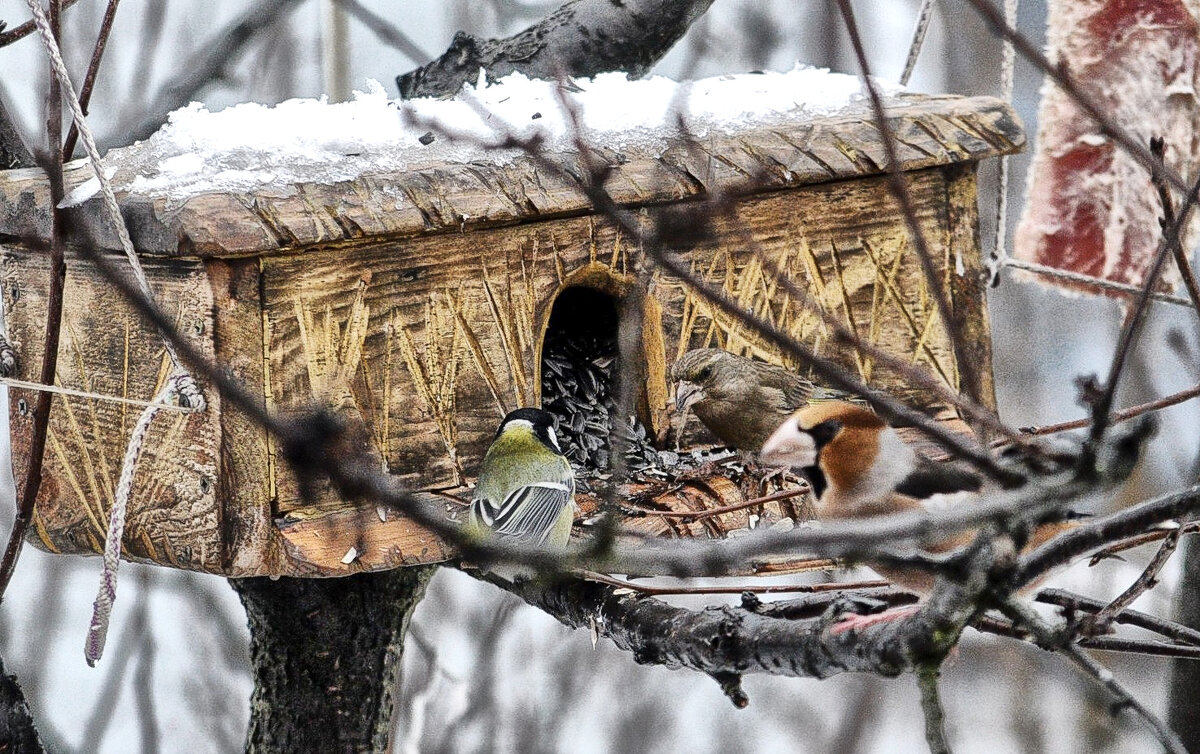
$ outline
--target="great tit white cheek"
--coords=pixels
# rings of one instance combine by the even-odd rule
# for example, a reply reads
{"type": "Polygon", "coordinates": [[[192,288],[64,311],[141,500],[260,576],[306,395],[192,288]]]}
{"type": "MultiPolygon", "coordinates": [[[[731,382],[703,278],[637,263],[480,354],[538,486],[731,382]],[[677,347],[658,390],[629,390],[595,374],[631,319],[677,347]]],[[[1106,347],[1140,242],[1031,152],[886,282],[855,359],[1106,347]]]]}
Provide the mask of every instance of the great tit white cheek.
{"type": "Polygon", "coordinates": [[[548,426],[546,429],[547,436],[551,444],[555,450],[561,453],[562,452],[553,426],[548,426]]]}

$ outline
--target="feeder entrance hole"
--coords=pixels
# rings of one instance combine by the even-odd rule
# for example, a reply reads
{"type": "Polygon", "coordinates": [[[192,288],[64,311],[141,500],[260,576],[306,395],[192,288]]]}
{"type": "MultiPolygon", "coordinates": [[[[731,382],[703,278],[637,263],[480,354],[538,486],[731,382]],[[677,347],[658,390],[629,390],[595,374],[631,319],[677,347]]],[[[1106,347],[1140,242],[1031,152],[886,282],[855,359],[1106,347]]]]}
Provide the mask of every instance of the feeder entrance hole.
{"type": "MultiPolygon", "coordinates": [[[[613,424],[623,431],[630,447],[627,459],[636,467],[644,455],[652,459],[654,451],[642,422],[629,418],[622,422],[615,422],[618,397],[617,375],[621,373],[618,339],[620,320],[618,298],[591,287],[573,286],[564,289],[554,302],[543,341],[541,359],[542,407],[558,417],[558,437],[564,453],[574,466],[586,473],[603,471],[611,468],[610,441],[613,424]]],[[[635,398],[642,403],[644,399],[639,390],[635,398]]]]}

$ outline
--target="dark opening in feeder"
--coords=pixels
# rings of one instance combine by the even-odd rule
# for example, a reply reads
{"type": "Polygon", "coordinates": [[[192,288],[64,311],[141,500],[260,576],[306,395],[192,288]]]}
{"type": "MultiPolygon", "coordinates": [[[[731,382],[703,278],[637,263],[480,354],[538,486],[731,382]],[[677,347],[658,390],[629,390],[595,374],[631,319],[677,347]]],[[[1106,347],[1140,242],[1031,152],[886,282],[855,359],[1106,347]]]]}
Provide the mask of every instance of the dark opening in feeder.
{"type": "Polygon", "coordinates": [[[626,461],[633,468],[655,463],[656,455],[648,433],[636,416],[645,414],[645,398],[640,392],[633,395],[633,415],[617,422],[619,396],[616,375],[622,374],[619,349],[620,303],[616,297],[591,287],[572,286],[563,290],[554,302],[543,342],[541,357],[541,384],[542,406],[559,418],[559,438],[564,452],[582,476],[611,469],[610,438],[614,424],[623,432],[627,444],[626,461]]]}

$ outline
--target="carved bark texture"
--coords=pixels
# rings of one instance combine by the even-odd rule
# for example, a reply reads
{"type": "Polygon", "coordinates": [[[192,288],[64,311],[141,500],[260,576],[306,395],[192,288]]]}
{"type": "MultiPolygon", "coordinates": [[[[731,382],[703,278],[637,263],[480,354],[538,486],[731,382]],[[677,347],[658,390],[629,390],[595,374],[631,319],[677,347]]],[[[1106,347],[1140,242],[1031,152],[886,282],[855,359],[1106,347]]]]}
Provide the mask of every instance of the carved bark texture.
{"type": "Polygon", "coordinates": [[[402,568],[384,573],[361,574],[341,579],[250,579],[230,580],[246,609],[251,632],[251,656],[255,686],[251,699],[251,719],[247,741],[247,752],[387,752],[393,701],[409,621],[435,568],[402,568]]]}
{"type": "Polygon", "coordinates": [[[482,67],[492,80],[518,71],[532,78],[589,77],[599,73],[616,70],[626,71],[631,78],[640,78],[685,34],[692,23],[708,9],[712,0],[571,0],[537,23],[506,39],[480,40],[461,31],[456,34],[448,50],[437,59],[415,70],[397,77],[397,85],[402,98],[446,96],[458,92],[465,82],[475,82],[482,67]]]}

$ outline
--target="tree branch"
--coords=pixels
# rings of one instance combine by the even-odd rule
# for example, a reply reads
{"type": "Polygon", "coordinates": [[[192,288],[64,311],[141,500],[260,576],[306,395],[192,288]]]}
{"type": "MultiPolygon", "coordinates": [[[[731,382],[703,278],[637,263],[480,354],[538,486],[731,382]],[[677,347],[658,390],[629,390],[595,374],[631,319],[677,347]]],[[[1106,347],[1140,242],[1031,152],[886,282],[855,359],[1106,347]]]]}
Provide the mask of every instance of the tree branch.
{"type": "Polygon", "coordinates": [[[1061,636],[1047,625],[1031,610],[1009,599],[1000,609],[1012,620],[1015,626],[1027,629],[1033,634],[1039,646],[1063,655],[1097,683],[1107,689],[1116,700],[1110,711],[1114,717],[1122,710],[1128,709],[1135,713],[1155,735],[1166,751],[1172,754],[1188,754],[1177,735],[1156,715],[1134,698],[1116,679],[1115,675],[1085,652],[1073,641],[1063,641],[1061,636]]]}
{"type": "MultiPolygon", "coordinates": [[[[0,48],[7,46],[27,36],[35,30],[35,21],[29,20],[12,29],[0,33],[0,48]]],[[[77,0],[62,0],[62,10],[65,10],[75,4],[77,0]]],[[[3,29],[4,24],[0,22],[0,29],[3,29]]]]}
{"type": "Polygon", "coordinates": [[[931,754],[950,754],[951,750],[946,739],[944,728],[944,712],[937,683],[940,676],[940,666],[936,664],[928,664],[919,668],[916,673],[920,695],[920,700],[925,722],[925,735],[931,754]]]}
{"type": "MultiPolygon", "coordinates": [[[[59,205],[64,195],[62,136],[62,94],[58,77],[51,76],[47,99],[47,152],[41,162],[48,179],[52,209],[49,249],[49,280],[47,290],[45,331],[39,381],[43,384],[55,384],[66,278],[64,230],[64,217],[59,205]]],[[[11,582],[24,542],[25,534],[32,520],[37,497],[42,483],[42,474],[53,393],[39,392],[35,404],[28,455],[29,459],[25,472],[15,519],[0,564],[0,602],[11,582]]],[[[62,8],[60,0],[52,0],[49,13],[50,32],[57,39],[62,8]]]]}
{"type": "Polygon", "coordinates": [[[506,39],[481,41],[460,30],[447,50],[440,58],[396,78],[401,98],[434,97],[456,94],[465,82],[477,80],[481,67],[492,80],[517,71],[532,78],[555,79],[567,77],[587,77],[611,70],[624,70],[632,78],[642,77],[711,5],[712,0],[570,0],[537,23],[506,39]]]}
{"type": "MultiPolygon", "coordinates": [[[[109,0],[105,12],[86,74],[84,83],[80,91],[79,100],[82,112],[87,116],[91,96],[93,92],[97,73],[112,29],[119,0],[109,0]]],[[[72,121],[63,149],[64,154],[69,159],[73,153],[78,135],[78,125],[72,121]]]]}
{"type": "Polygon", "coordinates": [[[1075,528],[1057,536],[1042,546],[1022,556],[1014,577],[1021,584],[1028,583],[1055,567],[1122,537],[1140,533],[1152,525],[1192,515],[1200,511],[1200,485],[1194,485],[1188,489],[1149,500],[1130,507],[1115,514],[1086,521],[1075,528]]]}
{"type": "Polygon", "coordinates": [[[762,604],[753,596],[744,597],[742,607],[719,606],[697,611],[670,605],[657,599],[605,584],[570,578],[549,585],[536,581],[509,582],[475,572],[471,574],[513,593],[572,628],[587,628],[611,640],[618,648],[631,652],[638,663],[690,668],[717,678],[728,692],[736,686],[732,680],[748,673],[824,678],[844,672],[870,672],[891,677],[945,657],[976,612],[988,589],[988,572],[1005,548],[997,548],[990,535],[982,535],[971,545],[961,581],[939,577],[932,595],[910,618],[882,622],[857,631],[830,631],[846,610],[884,606],[872,592],[849,592],[838,595],[814,595],[825,599],[815,604],[823,611],[812,618],[812,597],[762,604]]]}

